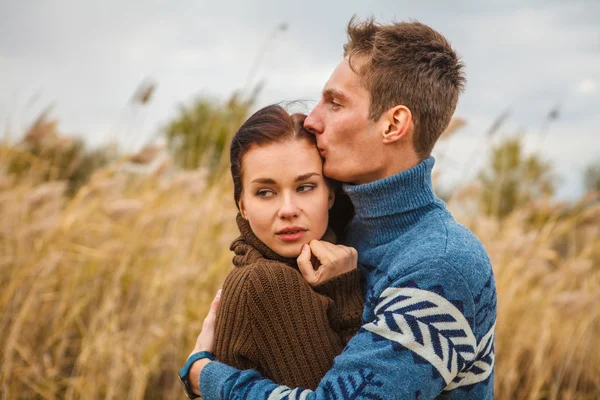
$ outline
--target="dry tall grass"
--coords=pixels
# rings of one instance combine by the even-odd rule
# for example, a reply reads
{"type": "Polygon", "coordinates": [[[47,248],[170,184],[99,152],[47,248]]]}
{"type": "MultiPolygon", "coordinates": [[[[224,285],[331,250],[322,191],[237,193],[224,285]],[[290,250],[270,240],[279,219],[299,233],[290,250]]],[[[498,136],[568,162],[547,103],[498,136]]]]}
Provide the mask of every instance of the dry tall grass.
{"type": "Polygon", "coordinates": [[[477,187],[471,187],[455,195],[448,205],[458,219],[475,233],[483,242],[491,258],[495,273],[498,293],[498,314],[496,336],[496,398],[502,399],[600,399],[600,204],[597,194],[589,194],[571,208],[544,199],[520,208],[502,219],[486,217],[471,211],[479,207],[472,200],[480,198],[477,187]]]}
{"type": "Polygon", "coordinates": [[[3,399],[34,398],[93,398],[126,399],[155,398],[174,399],[183,397],[175,373],[192,347],[208,305],[230,265],[229,244],[235,233],[232,189],[225,179],[222,184],[205,187],[205,177],[200,173],[180,173],[173,177],[159,176],[140,177],[117,171],[116,167],[100,171],[73,199],[63,196],[66,184],[57,182],[33,186],[25,181],[15,182],[5,175],[0,176],[0,329],[0,391],[3,399]]]}
{"type": "MultiPolygon", "coordinates": [[[[175,374],[192,347],[208,304],[230,267],[229,241],[236,236],[231,185],[226,177],[209,186],[201,172],[134,176],[114,166],[97,172],[91,181],[72,198],[64,196],[65,183],[35,184],[0,173],[0,389],[3,399],[45,398],[178,399],[184,398],[175,374]]],[[[496,384],[497,399],[591,399],[600,397],[600,206],[597,199],[584,199],[571,211],[544,201],[519,210],[502,219],[487,218],[477,212],[480,193],[472,188],[454,196],[449,205],[457,217],[481,238],[493,259],[499,295],[496,384]]]]}

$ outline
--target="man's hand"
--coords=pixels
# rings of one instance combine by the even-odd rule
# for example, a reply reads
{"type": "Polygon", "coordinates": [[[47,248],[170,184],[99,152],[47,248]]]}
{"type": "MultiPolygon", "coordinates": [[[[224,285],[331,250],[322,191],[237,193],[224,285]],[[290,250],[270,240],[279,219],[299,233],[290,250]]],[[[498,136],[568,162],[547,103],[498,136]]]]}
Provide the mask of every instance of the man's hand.
{"type": "Polygon", "coordinates": [[[328,242],[316,240],[312,240],[308,245],[304,245],[301,252],[297,259],[299,268],[305,280],[312,286],[318,285],[328,280],[357,268],[357,261],[358,257],[357,252],[354,248],[341,245],[336,245],[328,242]],[[316,270],[311,259],[313,254],[317,261],[316,270]]]}
{"type": "MultiPolygon", "coordinates": [[[[218,290],[216,295],[212,302],[208,313],[203,323],[202,330],[197,338],[195,347],[191,354],[202,351],[207,351],[213,353],[216,321],[216,315],[219,304],[221,294],[221,290],[218,290]]],[[[208,359],[200,359],[193,364],[190,370],[188,377],[192,391],[196,394],[200,395],[199,386],[199,377],[204,366],[211,361],[208,359]]]]}

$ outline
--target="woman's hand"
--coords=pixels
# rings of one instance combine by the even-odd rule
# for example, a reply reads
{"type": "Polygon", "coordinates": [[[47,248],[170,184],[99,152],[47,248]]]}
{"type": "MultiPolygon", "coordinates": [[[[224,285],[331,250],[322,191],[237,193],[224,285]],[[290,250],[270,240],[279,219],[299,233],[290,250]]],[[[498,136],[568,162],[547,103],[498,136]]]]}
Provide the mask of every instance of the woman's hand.
{"type": "Polygon", "coordinates": [[[354,248],[341,245],[336,245],[328,242],[316,240],[312,240],[308,245],[304,245],[300,254],[297,259],[299,268],[305,280],[312,286],[318,285],[328,280],[357,268],[357,263],[358,257],[357,252],[354,248]],[[313,265],[311,259],[314,254],[317,265],[313,265]]]}
{"type": "MultiPolygon", "coordinates": [[[[196,341],[194,349],[190,355],[202,351],[207,351],[213,354],[214,348],[214,342],[216,322],[216,315],[220,300],[221,290],[219,289],[210,306],[208,314],[203,323],[202,329],[196,341]]],[[[190,385],[193,392],[199,395],[199,378],[203,367],[211,361],[208,359],[200,359],[194,363],[190,369],[189,376],[190,385]]]]}

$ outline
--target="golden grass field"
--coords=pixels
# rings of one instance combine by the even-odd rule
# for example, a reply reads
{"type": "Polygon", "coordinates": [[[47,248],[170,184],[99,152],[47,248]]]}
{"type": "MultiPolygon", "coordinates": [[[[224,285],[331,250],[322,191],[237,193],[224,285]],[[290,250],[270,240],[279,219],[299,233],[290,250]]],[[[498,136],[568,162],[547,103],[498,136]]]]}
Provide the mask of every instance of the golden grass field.
{"type": "MultiPolygon", "coordinates": [[[[179,172],[164,169],[148,174],[130,173],[118,162],[96,172],[74,197],[65,196],[66,184],[59,181],[42,183],[27,179],[18,180],[0,168],[0,389],[2,399],[144,399],[184,399],[176,374],[191,350],[210,302],[230,268],[229,242],[236,236],[235,213],[230,178],[226,174],[210,183],[201,171],[179,172]]],[[[496,399],[600,399],[600,201],[592,193],[570,208],[543,198],[500,219],[479,213],[480,189],[475,183],[456,192],[448,202],[453,214],[482,240],[491,257],[496,275],[499,302],[496,343],[496,399]]]]}

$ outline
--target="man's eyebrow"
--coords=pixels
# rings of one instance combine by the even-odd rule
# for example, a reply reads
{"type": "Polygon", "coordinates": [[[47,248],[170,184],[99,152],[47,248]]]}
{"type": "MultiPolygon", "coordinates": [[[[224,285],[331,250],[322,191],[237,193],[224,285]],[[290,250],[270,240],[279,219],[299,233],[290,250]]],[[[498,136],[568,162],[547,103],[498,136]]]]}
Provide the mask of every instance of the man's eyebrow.
{"type": "Polygon", "coordinates": [[[251,183],[270,184],[274,184],[276,183],[275,180],[274,180],[270,178],[256,178],[251,181],[251,183]]]}
{"type": "Polygon", "coordinates": [[[320,176],[320,174],[315,172],[311,172],[298,176],[295,180],[295,182],[298,182],[306,180],[311,177],[314,176],[320,176]]]}
{"type": "Polygon", "coordinates": [[[323,90],[322,96],[325,97],[330,97],[343,101],[347,101],[348,99],[346,95],[342,92],[338,90],[329,88],[331,89],[327,89],[323,90]]]}

